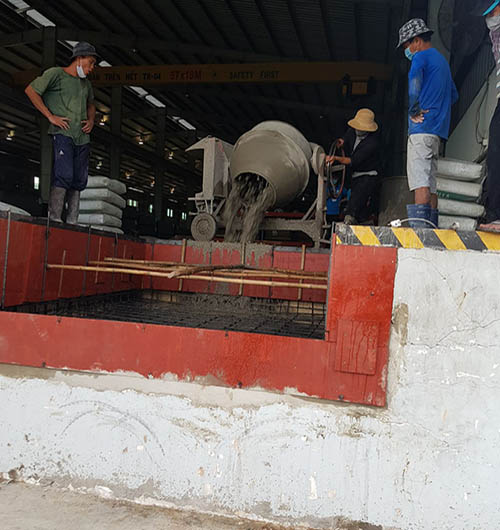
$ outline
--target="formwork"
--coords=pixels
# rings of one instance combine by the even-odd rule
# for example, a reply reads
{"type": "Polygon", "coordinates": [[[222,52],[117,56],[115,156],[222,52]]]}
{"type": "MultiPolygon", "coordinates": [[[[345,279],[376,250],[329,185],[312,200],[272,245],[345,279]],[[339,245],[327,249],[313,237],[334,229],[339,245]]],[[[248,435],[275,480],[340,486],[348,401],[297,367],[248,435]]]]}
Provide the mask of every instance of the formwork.
{"type": "Polygon", "coordinates": [[[387,356],[397,249],[334,244],[330,249],[305,249],[279,246],[144,240],[22,218],[5,216],[0,219],[0,237],[3,307],[0,317],[0,362],[52,368],[104,372],[129,371],[156,378],[166,377],[243,388],[258,388],[319,398],[381,406],[385,404],[387,356]],[[215,265],[244,264],[260,269],[275,268],[328,274],[328,282],[322,289],[303,286],[225,284],[211,280],[166,278],[86,269],[86,265],[108,259],[142,260],[215,265]],[[86,270],[67,270],[67,266],[86,270]]]}

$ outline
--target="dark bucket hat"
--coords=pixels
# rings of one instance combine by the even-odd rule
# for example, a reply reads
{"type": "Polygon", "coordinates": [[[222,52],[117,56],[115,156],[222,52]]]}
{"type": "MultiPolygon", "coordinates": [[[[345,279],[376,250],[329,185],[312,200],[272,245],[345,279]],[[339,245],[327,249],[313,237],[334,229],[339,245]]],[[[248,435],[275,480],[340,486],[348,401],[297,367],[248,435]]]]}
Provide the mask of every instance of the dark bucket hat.
{"type": "Polygon", "coordinates": [[[74,46],[72,54],[71,59],[78,57],[93,56],[97,58],[98,55],[94,46],[86,42],[79,42],[74,46]]]}

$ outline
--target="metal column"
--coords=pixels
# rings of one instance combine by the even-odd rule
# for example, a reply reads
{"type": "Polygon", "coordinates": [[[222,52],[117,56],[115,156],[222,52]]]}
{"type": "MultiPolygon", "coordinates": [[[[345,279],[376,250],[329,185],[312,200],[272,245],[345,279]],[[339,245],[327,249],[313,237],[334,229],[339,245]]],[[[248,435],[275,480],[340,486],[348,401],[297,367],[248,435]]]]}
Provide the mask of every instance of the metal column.
{"type": "Polygon", "coordinates": [[[120,175],[120,163],[121,153],[120,142],[121,134],[122,112],[122,87],[112,87],[111,108],[111,129],[112,137],[110,154],[111,152],[110,165],[110,177],[114,179],[119,179],[120,175]]]}
{"type": "MultiPolygon", "coordinates": [[[[48,135],[49,121],[42,117],[40,124],[40,186],[41,198],[44,203],[48,203],[51,183],[52,163],[52,138],[48,135]]],[[[42,70],[55,66],[56,56],[56,27],[45,27],[43,30],[43,38],[42,43],[43,47],[42,60],[42,70]]]]}
{"type": "Polygon", "coordinates": [[[166,115],[166,109],[162,108],[157,110],[156,121],[156,140],[155,142],[156,154],[159,158],[155,167],[154,206],[155,221],[158,222],[164,217],[163,198],[164,166],[161,162],[165,156],[165,137],[166,115]]]}

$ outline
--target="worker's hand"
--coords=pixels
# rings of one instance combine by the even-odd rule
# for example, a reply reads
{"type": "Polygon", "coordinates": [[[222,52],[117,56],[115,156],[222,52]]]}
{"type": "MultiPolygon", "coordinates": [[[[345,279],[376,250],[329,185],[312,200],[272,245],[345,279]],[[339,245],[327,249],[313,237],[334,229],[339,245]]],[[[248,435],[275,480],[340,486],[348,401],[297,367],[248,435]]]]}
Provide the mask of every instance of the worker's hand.
{"type": "Polygon", "coordinates": [[[410,116],[411,121],[416,124],[423,123],[424,121],[424,115],[430,111],[427,110],[421,110],[418,114],[414,116],[410,116]]]}
{"type": "Polygon", "coordinates": [[[351,163],[351,158],[347,157],[337,156],[327,156],[326,159],[326,163],[328,164],[332,164],[335,162],[337,162],[344,165],[350,165],[351,163]]]}
{"type": "Polygon", "coordinates": [[[70,120],[69,118],[56,116],[55,115],[51,115],[48,119],[49,119],[49,122],[57,127],[67,130],[70,128],[69,124],[70,120]]]}
{"type": "Polygon", "coordinates": [[[93,120],[87,119],[89,120],[83,120],[82,123],[83,124],[82,131],[87,134],[90,134],[94,126],[94,120],[93,120]]]}
{"type": "Polygon", "coordinates": [[[344,146],[345,142],[343,138],[339,138],[336,143],[336,147],[338,148],[342,148],[344,146]]]}

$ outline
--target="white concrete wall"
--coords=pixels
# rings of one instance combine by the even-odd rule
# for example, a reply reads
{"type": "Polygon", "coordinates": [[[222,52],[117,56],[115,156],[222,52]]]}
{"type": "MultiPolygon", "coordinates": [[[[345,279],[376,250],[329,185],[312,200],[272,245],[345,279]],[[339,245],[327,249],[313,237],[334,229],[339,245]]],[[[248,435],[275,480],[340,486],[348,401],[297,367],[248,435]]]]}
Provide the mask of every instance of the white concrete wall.
{"type": "Polygon", "coordinates": [[[489,126],[490,122],[497,104],[496,75],[496,70],[494,70],[488,81],[482,88],[467,111],[458,125],[453,132],[446,146],[446,156],[448,157],[471,161],[475,160],[482,150],[482,144],[475,139],[488,138],[489,126]],[[476,135],[476,122],[478,132],[476,135]]]}
{"type": "Polygon", "coordinates": [[[464,530],[500,528],[499,481],[500,407],[500,285],[498,281],[500,254],[422,250],[399,250],[394,302],[394,323],[391,341],[388,408],[382,409],[315,401],[257,391],[234,390],[163,381],[150,381],[131,375],[90,375],[0,366],[0,470],[25,479],[54,480],[57,485],[90,488],[116,497],[189,506],[201,511],[240,514],[294,524],[305,523],[312,527],[345,529],[464,530]]]}

